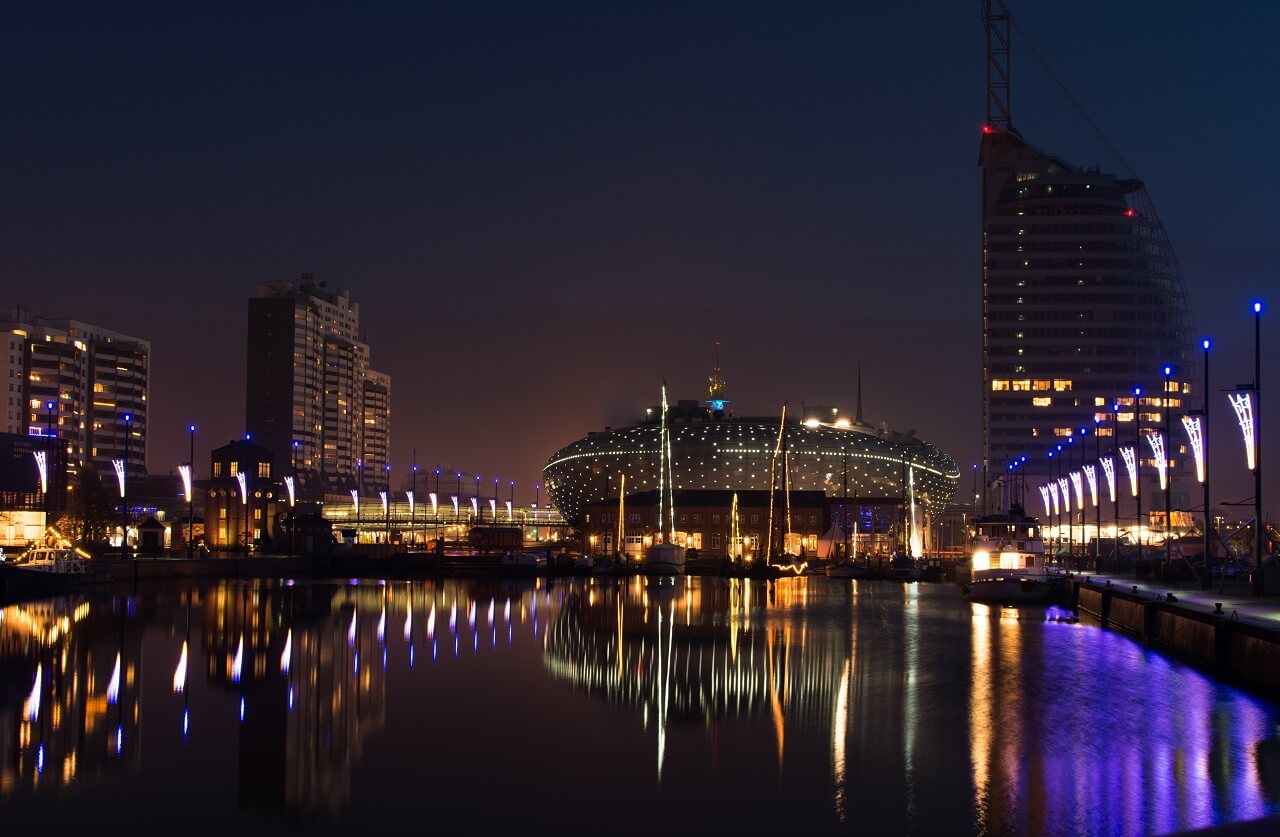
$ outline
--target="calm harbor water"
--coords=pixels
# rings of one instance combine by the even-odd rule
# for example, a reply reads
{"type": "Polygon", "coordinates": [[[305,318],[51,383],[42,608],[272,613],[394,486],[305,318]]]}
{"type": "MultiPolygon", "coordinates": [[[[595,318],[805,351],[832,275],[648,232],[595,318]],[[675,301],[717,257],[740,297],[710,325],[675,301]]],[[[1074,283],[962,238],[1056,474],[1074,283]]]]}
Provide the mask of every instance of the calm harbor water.
{"type": "Polygon", "coordinates": [[[385,833],[394,829],[595,833],[772,832],[1118,834],[1164,833],[1280,811],[1280,706],[1214,681],[1114,633],[1057,620],[1053,609],[970,606],[952,586],[798,578],[772,583],[696,578],[655,586],[643,579],[533,581],[233,582],[11,604],[0,611],[0,821],[60,832],[168,827],[180,833],[385,833]]]}

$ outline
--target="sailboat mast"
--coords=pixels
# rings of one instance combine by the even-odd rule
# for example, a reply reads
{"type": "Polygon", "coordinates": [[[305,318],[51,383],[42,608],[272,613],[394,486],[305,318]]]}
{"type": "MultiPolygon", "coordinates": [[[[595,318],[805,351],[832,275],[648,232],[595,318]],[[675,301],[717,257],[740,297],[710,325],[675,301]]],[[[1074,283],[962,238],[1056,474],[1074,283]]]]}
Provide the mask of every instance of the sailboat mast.
{"type": "Polygon", "coordinates": [[[618,508],[618,515],[617,538],[615,542],[615,558],[623,556],[623,548],[625,531],[624,514],[625,482],[625,472],[621,474],[620,483],[620,488],[618,508]]]}
{"type": "Polygon", "coordinates": [[[784,402],[780,420],[778,436],[770,462],[768,526],[766,537],[765,562],[770,562],[772,555],[772,537],[774,530],[774,513],[776,486],[776,475],[777,461],[782,448],[785,431],[786,410],[788,405],[784,402]]]}
{"type": "Polygon", "coordinates": [[[665,540],[664,529],[665,504],[666,446],[665,442],[666,438],[667,404],[665,381],[662,387],[661,413],[660,418],[660,431],[658,439],[659,457],[659,498],[657,521],[657,526],[659,533],[659,537],[665,540]]]}

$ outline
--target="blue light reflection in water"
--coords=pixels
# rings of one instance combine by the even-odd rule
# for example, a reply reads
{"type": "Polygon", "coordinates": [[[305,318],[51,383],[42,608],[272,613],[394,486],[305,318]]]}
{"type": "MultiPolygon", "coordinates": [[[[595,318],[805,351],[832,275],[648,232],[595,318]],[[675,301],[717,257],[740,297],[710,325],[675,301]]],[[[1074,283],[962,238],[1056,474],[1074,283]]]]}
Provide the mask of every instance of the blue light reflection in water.
{"type": "Polygon", "coordinates": [[[20,725],[0,768],[0,807],[8,822],[36,821],[57,833],[92,825],[101,812],[93,800],[108,788],[115,803],[181,819],[198,809],[202,827],[245,833],[271,832],[305,814],[309,833],[392,830],[407,810],[424,814],[434,830],[597,832],[603,822],[611,832],[1162,834],[1280,811],[1280,708],[1054,608],[1006,609],[966,604],[953,587],[799,577],[772,583],[696,578],[654,585],[638,578],[541,581],[464,580],[375,583],[234,583],[141,591],[127,599],[66,598],[6,606],[0,626],[0,661],[24,686],[3,696],[0,711],[20,725]],[[180,695],[148,672],[172,671],[185,639],[190,644],[191,672],[180,695]],[[449,609],[454,655],[440,657],[433,629],[436,608],[449,609]],[[433,666],[414,668],[412,623],[425,621],[433,666]],[[458,608],[466,614],[473,654],[459,656],[458,608]],[[189,706],[200,713],[200,734],[189,738],[189,706]],[[382,650],[382,666],[359,665],[360,657],[382,650]],[[403,619],[403,632],[384,632],[387,617],[403,619]],[[191,636],[174,630],[190,607],[191,636]],[[497,640],[498,600],[508,636],[497,640]],[[111,687],[116,659],[126,661],[111,687]]]}

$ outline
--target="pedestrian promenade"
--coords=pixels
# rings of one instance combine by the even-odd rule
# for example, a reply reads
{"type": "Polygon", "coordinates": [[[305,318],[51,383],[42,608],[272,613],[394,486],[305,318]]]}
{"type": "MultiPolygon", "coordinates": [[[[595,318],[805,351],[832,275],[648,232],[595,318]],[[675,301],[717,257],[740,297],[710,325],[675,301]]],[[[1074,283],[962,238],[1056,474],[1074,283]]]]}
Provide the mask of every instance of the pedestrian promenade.
{"type": "Polygon", "coordinates": [[[1155,581],[1135,578],[1132,574],[1082,573],[1078,574],[1079,579],[1105,583],[1109,580],[1114,588],[1131,592],[1135,586],[1138,595],[1155,600],[1168,601],[1168,595],[1172,594],[1180,605],[1190,610],[1213,613],[1220,602],[1224,617],[1252,623],[1274,630],[1280,630],[1280,596],[1254,597],[1247,580],[1216,581],[1210,591],[1201,590],[1198,582],[1191,580],[1184,582],[1155,581]]]}

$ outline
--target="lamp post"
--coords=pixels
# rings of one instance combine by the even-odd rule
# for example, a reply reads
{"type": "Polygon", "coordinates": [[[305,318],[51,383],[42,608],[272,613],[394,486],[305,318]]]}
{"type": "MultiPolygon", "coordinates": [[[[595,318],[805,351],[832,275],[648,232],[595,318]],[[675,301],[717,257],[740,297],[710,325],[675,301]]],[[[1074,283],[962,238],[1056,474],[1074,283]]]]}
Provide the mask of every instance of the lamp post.
{"type": "MultiPolygon", "coordinates": [[[[1052,518],[1054,526],[1054,553],[1056,557],[1060,547],[1060,505],[1055,501],[1052,518]]],[[[1049,473],[1052,495],[1057,489],[1057,484],[1056,480],[1057,472],[1056,463],[1054,458],[1060,451],[1061,445],[1056,450],[1052,449],[1048,452],[1049,462],[1049,473]]]]}
{"type": "MultiPolygon", "coordinates": [[[[1076,509],[1068,502],[1064,507],[1068,514],[1068,556],[1069,566],[1075,566],[1071,563],[1074,557],[1074,520],[1076,509]]],[[[1067,451],[1068,455],[1067,466],[1067,476],[1070,483],[1073,463],[1074,435],[1068,437],[1067,451]]],[[[1067,492],[1070,497],[1070,484],[1067,492]]]]}
{"type": "MultiPolygon", "coordinates": [[[[194,557],[193,526],[194,517],[193,510],[193,489],[188,494],[188,533],[187,542],[189,559],[194,557]]],[[[191,483],[194,489],[195,478],[194,465],[194,442],[196,426],[193,422],[189,427],[189,459],[188,464],[191,483]]]]}
{"type": "Polygon", "coordinates": [[[513,518],[514,512],[514,491],[515,481],[511,480],[509,484],[509,499],[508,503],[509,507],[509,518],[513,518]]]}
{"type": "Polygon", "coordinates": [[[472,525],[478,525],[481,519],[480,494],[480,484],[481,476],[477,473],[475,476],[475,501],[474,510],[475,518],[472,525]]]}
{"type": "Polygon", "coordinates": [[[390,515],[391,501],[390,476],[391,466],[389,463],[384,465],[384,490],[387,496],[387,501],[385,505],[385,533],[386,543],[389,547],[391,542],[390,531],[390,515]]]}
{"type": "Polygon", "coordinates": [[[541,485],[535,482],[535,501],[533,509],[534,513],[534,520],[535,524],[534,529],[534,541],[538,542],[538,537],[537,514],[540,503],[540,491],[541,485]]]}
{"type": "MultiPolygon", "coordinates": [[[[1095,572],[1101,572],[1101,561],[1100,557],[1101,541],[1101,502],[1098,495],[1101,488],[1095,476],[1094,484],[1095,488],[1091,496],[1095,510],[1095,524],[1094,555],[1095,572]]],[[[1097,467],[1101,467],[1101,436],[1099,432],[1101,421],[1095,414],[1095,425],[1094,429],[1095,443],[1095,458],[1097,462],[1097,467]]]]}
{"type": "Polygon", "coordinates": [[[460,508],[462,478],[461,472],[456,472],[457,484],[457,498],[454,504],[455,506],[455,534],[457,534],[458,527],[460,526],[460,508]]]}
{"type": "Polygon", "coordinates": [[[1265,531],[1262,518],[1263,512],[1262,495],[1263,491],[1261,445],[1261,416],[1260,412],[1261,390],[1260,339],[1260,317],[1263,304],[1259,301],[1254,301],[1253,306],[1255,322],[1255,365],[1253,414],[1255,467],[1254,473],[1255,491],[1255,570],[1253,582],[1253,592],[1255,596],[1263,596],[1265,591],[1262,574],[1263,550],[1262,542],[1265,531]]]}
{"type": "MultiPolygon", "coordinates": [[[[363,459],[357,459],[357,493],[362,498],[365,493],[364,472],[364,464],[363,459]]],[[[356,543],[359,543],[361,524],[361,513],[360,508],[364,503],[358,503],[356,510],[357,518],[356,522],[357,526],[356,543]]]]}
{"type": "MultiPolygon", "coordinates": [[[[416,479],[418,471],[418,467],[416,464],[416,448],[412,450],[411,471],[411,493],[414,497],[416,502],[416,479]]],[[[409,534],[409,542],[411,546],[414,542],[414,533],[415,527],[416,509],[415,505],[411,502],[410,507],[409,534]]]]}
{"type": "Polygon", "coordinates": [[[123,461],[121,484],[122,512],[122,529],[121,552],[122,556],[127,556],[128,501],[127,482],[129,468],[130,448],[131,426],[132,418],[131,414],[127,413],[123,417],[125,425],[125,455],[123,461]]]}
{"type": "MultiPolygon", "coordinates": [[[[297,460],[301,441],[294,439],[291,444],[291,472],[293,483],[293,491],[297,491],[299,487],[297,460]]],[[[291,555],[296,554],[297,530],[297,514],[294,508],[294,497],[290,495],[290,527],[291,555]]]]}
{"type": "MultiPolygon", "coordinates": [[[[49,460],[46,465],[47,472],[56,475],[56,451],[53,412],[56,406],[55,402],[49,400],[46,404],[47,414],[47,427],[44,447],[48,452],[49,460]]],[[[43,498],[45,509],[45,528],[41,543],[48,543],[45,539],[48,533],[53,514],[53,508],[51,499],[52,494],[48,489],[50,480],[46,479],[42,487],[44,492],[43,498]]]]}
{"type": "Polygon", "coordinates": [[[1165,425],[1165,443],[1167,447],[1163,455],[1165,461],[1160,464],[1166,475],[1164,482],[1165,506],[1164,537],[1166,552],[1166,569],[1170,566],[1172,559],[1171,524],[1171,492],[1172,474],[1168,472],[1168,461],[1172,446],[1170,430],[1170,388],[1172,384],[1171,377],[1173,369],[1167,364],[1164,368],[1164,396],[1163,401],[1165,425]]]}
{"type": "Polygon", "coordinates": [[[1137,475],[1135,498],[1136,503],[1135,518],[1137,529],[1135,538],[1138,546],[1138,559],[1139,565],[1144,556],[1144,540],[1142,532],[1142,507],[1141,474],[1142,443],[1140,430],[1141,424],[1141,416],[1140,405],[1142,388],[1135,386],[1134,395],[1135,443],[1134,447],[1135,467],[1137,475]]]}
{"type": "Polygon", "coordinates": [[[1204,525],[1203,529],[1204,547],[1204,569],[1202,574],[1201,585],[1203,590],[1209,590],[1211,586],[1210,568],[1211,550],[1210,532],[1212,521],[1210,506],[1209,464],[1208,456],[1209,394],[1209,350],[1212,342],[1207,338],[1201,341],[1204,354],[1204,379],[1203,424],[1201,435],[1203,470],[1203,487],[1204,525]]]}
{"type": "MultiPolygon", "coordinates": [[[[1115,570],[1119,565],[1119,556],[1118,552],[1120,513],[1119,507],[1120,503],[1119,499],[1121,492],[1117,490],[1112,492],[1113,508],[1113,536],[1112,569],[1115,570]]],[[[1120,404],[1118,400],[1112,404],[1112,415],[1113,475],[1110,479],[1114,480],[1114,469],[1118,466],[1121,455],[1118,431],[1118,419],[1120,404]]]]}

